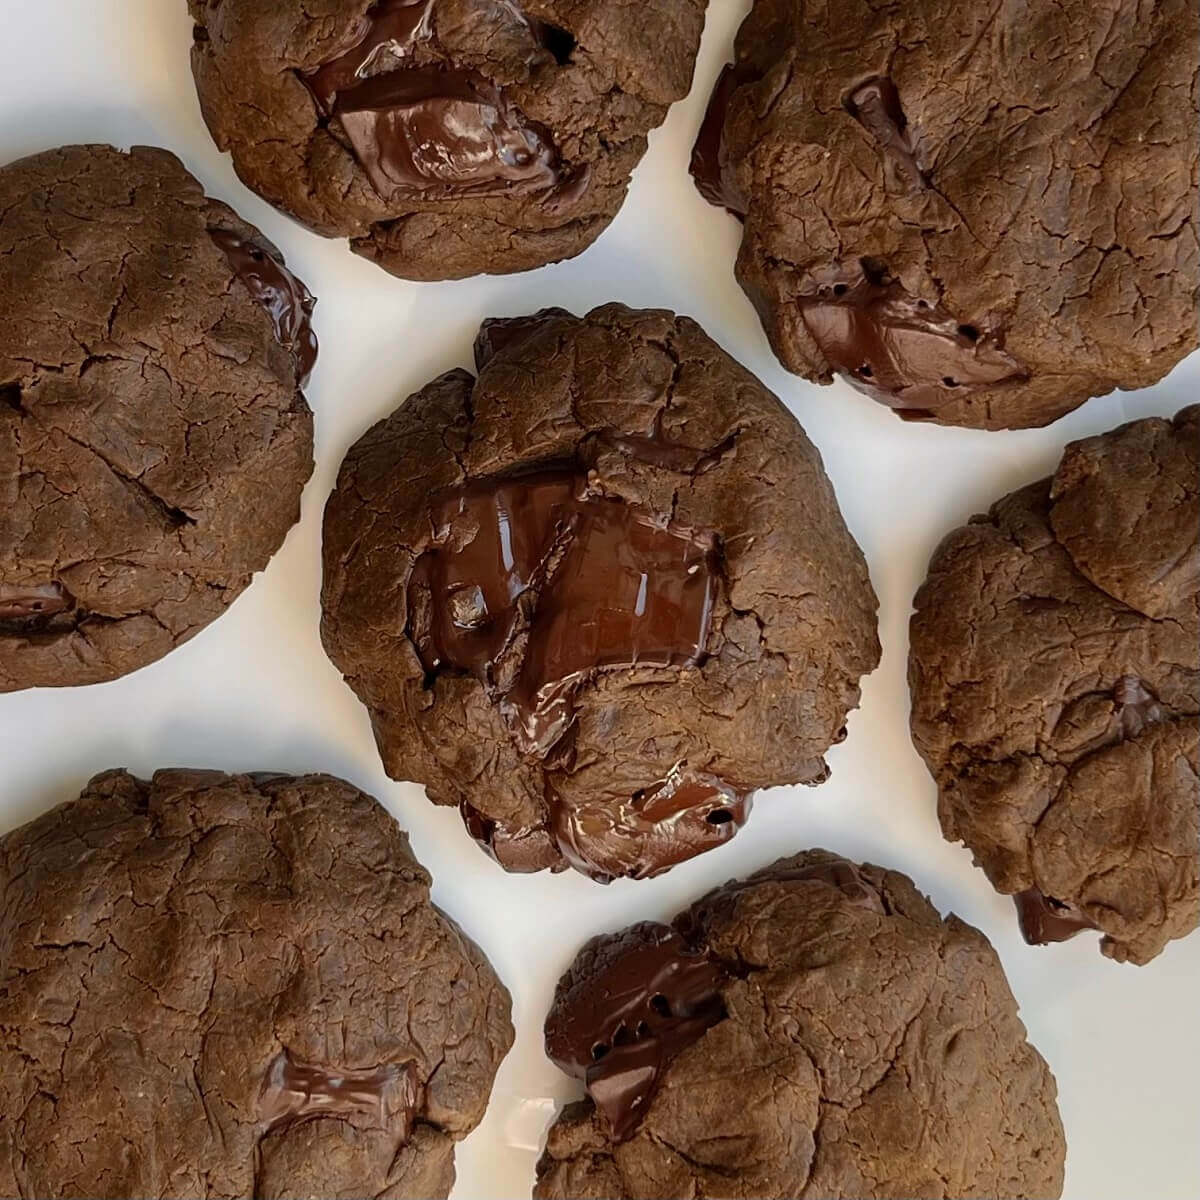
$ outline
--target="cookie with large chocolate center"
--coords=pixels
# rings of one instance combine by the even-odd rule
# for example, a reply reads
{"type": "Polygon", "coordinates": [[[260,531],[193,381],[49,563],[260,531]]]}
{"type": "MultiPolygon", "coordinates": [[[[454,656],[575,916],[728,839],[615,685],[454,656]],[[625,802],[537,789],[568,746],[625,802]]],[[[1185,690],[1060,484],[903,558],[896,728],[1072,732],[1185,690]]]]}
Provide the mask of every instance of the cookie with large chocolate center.
{"type": "Polygon", "coordinates": [[[966,843],[998,891],[1014,896],[1023,933],[1030,943],[1058,942],[1088,929],[1102,932],[1101,950],[1111,958],[1143,964],[1200,921],[1200,409],[1192,405],[1171,420],[1148,418],[1068,446],[1054,476],[1013,493],[945,539],[933,558],[912,619],[910,665],[913,740],[938,782],[940,819],[946,837],[966,843]]]}
{"type": "Polygon", "coordinates": [[[327,651],[369,710],[388,774],[424,783],[432,801],[459,806],[469,830],[509,870],[574,867],[600,879],[650,876],[731,838],[746,819],[755,788],[824,779],[823,753],[841,737],[862,676],[878,661],[874,597],[861,553],[845,528],[816,450],[779,402],[686,318],[609,304],[581,319],[556,309],[525,318],[485,322],[476,345],[479,376],[456,370],[434,381],[364,436],[347,456],[325,516],[323,635],[327,651]]]}
{"type": "Polygon", "coordinates": [[[587,1098],[564,1108],[549,1133],[533,1195],[541,1200],[614,1200],[650,1196],[792,1197],[816,1200],[928,1197],[1056,1197],[1061,1193],[1065,1147],[1053,1076],[1027,1038],[998,958],[984,936],[952,915],[944,920],[905,876],[816,850],[794,856],[708,894],[668,925],[645,923],[588,941],[558,985],[545,1027],[546,1053],[586,1088],[587,1098]]]}
{"type": "Polygon", "coordinates": [[[633,18],[622,0],[325,0],[264,4],[257,0],[188,0],[196,24],[192,63],[205,118],[219,147],[231,152],[238,175],[259,194],[318,233],[349,238],[353,249],[396,275],[417,279],[441,279],[524,270],[578,254],[595,240],[617,212],[650,131],[689,89],[703,21],[704,0],[645,0],[633,18]]]}
{"type": "Polygon", "coordinates": [[[1155,383],[1198,343],[1200,248],[1197,237],[1200,38],[1190,0],[1095,5],[1088,0],[1046,0],[983,6],[931,0],[884,6],[861,0],[829,5],[808,0],[757,0],[737,37],[735,61],[720,76],[693,153],[692,170],[701,193],[745,222],[736,272],[785,368],[824,384],[837,375],[907,419],[984,428],[1043,426],[1097,394],[1155,383]]]}
{"type": "Polygon", "coordinates": [[[496,1070],[512,1042],[509,997],[479,949],[429,901],[430,877],[412,856],[406,836],[378,802],[331,776],[242,775],[169,769],[144,782],[116,770],[93,778],[80,796],[0,840],[0,1195],[51,1197],[139,1196],[279,1198],[301,1196],[446,1197],[454,1180],[454,1146],[483,1116],[496,1070]]]}
{"type": "Polygon", "coordinates": [[[299,516],[299,495],[312,469],[312,418],[301,390],[318,350],[310,321],[314,299],[261,234],[216,200],[166,151],[139,146],[127,154],[106,146],[73,146],[46,152],[0,168],[0,499],[0,690],[93,683],[114,678],[156,660],[219,616],[267,563],[299,516]]]}

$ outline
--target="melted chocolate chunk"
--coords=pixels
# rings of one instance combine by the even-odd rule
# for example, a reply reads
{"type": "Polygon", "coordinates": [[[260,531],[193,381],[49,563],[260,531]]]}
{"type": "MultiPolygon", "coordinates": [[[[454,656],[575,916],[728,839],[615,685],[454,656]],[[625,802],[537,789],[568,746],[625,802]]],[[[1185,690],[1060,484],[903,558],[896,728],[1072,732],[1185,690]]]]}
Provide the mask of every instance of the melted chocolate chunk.
{"type": "Polygon", "coordinates": [[[1020,928],[1025,941],[1031,945],[1042,945],[1066,941],[1082,931],[1098,928],[1074,906],[1047,896],[1035,888],[1014,895],[1020,928]]]}
{"type": "Polygon", "coordinates": [[[902,410],[921,410],[924,417],[958,396],[1008,381],[1027,378],[1026,368],[1001,348],[997,335],[960,322],[940,305],[916,298],[873,263],[851,267],[831,266],[822,277],[814,278],[811,292],[800,298],[800,311],[806,328],[833,370],[844,375],[856,388],[889,407],[902,410]]]}
{"type": "Polygon", "coordinates": [[[491,858],[510,872],[531,873],[546,869],[563,869],[562,860],[546,828],[542,826],[513,829],[484,815],[464,800],[460,804],[460,815],[469,834],[491,858]]]}
{"type": "Polygon", "coordinates": [[[372,75],[405,67],[406,59],[417,44],[430,41],[433,35],[433,11],[435,0],[381,0],[348,30],[346,49],[331,60],[303,77],[324,113],[332,115],[339,94],[351,89],[372,75]]]}
{"type": "Polygon", "coordinates": [[[894,81],[885,76],[880,76],[865,81],[852,91],[846,99],[846,107],[853,117],[872,135],[905,183],[913,189],[924,185],[924,179],[916,160],[907,122],[894,81]]]}
{"type": "Polygon", "coordinates": [[[1147,687],[1142,679],[1136,676],[1128,675],[1119,678],[1113,690],[1114,708],[1119,727],[1119,735],[1123,740],[1138,736],[1147,727],[1162,720],[1164,716],[1164,711],[1157,698],[1147,687]]]}
{"type": "Polygon", "coordinates": [[[666,778],[632,797],[616,794],[582,806],[572,806],[560,800],[553,808],[552,835],[559,850],[575,869],[604,884],[619,876],[640,879],[653,877],[734,837],[749,816],[753,794],[739,791],[714,775],[677,768],[666,778]]]}
{"type": "Polygon", "coordinates": [[[52,582],[44,584],[12,585],[0,584],[0,622],[26,623],[54,617],[73,608],[74,601],[70,594],[61,584],[52,582]]]}
{"type": "Polygon", "coordinates": [[[735,91],[744,84],[755,82],[762,76],[750,63],[725,64],[716,83],[692,152],[689,169],[698,190],[705,200],[717,207],[722,207],[741,220],[746,214],[747,202],[738,189],[725,155],[724,131],[729,105],[735,91]]]}
{"type": "Polygon", "coordinates": [[[725,969],[703,951],[690,948],[679,934],[665,925],[646,923],[630,928],[600,947],[593,961],[594,970],[557,995],[545,1026],[546,1053],[565,1073],[585,1081],[587,1091],[608,1121],[615,1138],[628,1138],[642,1118],[665,1065],[727,1016],[720,990],[729,977],[725,969]]]}
{"type": "Polygon", "coordinates": [[[508,190],[539,190],[553,188],[563,177],[549,132],[530,121],[497,88],[476,72],[422,67],[373,77],[350,91],[339,94],[335,111],[375,189],[385,199],[415,190],[458,194],[508,190]]]}
{"type": "Polygon", "coordinates": [[[504,480],[486,480],[457,489],[435,500],[430,513],[437,544],[416,561],[409,583],[409,635],[429,673],[450,667],[476,674],[502,709],[522,752],[543,757],[556,747],[573,722],[575,690],[598,672],[643,667],[680,669],[698,664],[704,656],[717,584],[714,538],[654,517],[620,501],[587,494],[585,475],[573,470],[548,470],[504,480]]]}
{"type": "Polygon", "coordinates": [[[319,1116],[361,1119],[376,1127],[391,1129],[399,1126],[405,1139],[410,1135],[418,1106],[418,1084],[412,1064],[386,1064],[366,1069],[344,1069],[319,1066],[295,1060],[287,1050],[279,1052],[268,1067],[259,1095],[259,1120],[271,1127],[319,1116]]]}
{"type": "Polygon", "coordinates": [[[208,233],[225,256],[231,268],[250,294],[270,315],[277,341],[296,356],[298,387],[306,383],[316,362],[319,346],[310,322],[316,300],[308,289],[269,252],[228,230],[212,229],[208,233]]]}
{"type": "MultiPolygon", "coordinates": [[[[457,69],[448,63],[415,65],[413,52],[434,42],[434,0],[382,0],[348,32],[348,47],[322,66],[302,76],[323,114],[337,117],[374,189],[385,200],[416,191],[423,196],[547,190],[563,185],[559,204],[574,202],[588,186],[588,171],[564,172],[549,131],[526,118],[499,87],[474,70],[457,69]]],[[[568,32],[529,18],[513,0],[493,0],[476,5],[478,13],[492,21],[499,17],[528,34],[530,65],[545,53],[563,63],[575,47],[568,32]]],[[[486,22],[480,36],[491,36],[486,22]]]]}

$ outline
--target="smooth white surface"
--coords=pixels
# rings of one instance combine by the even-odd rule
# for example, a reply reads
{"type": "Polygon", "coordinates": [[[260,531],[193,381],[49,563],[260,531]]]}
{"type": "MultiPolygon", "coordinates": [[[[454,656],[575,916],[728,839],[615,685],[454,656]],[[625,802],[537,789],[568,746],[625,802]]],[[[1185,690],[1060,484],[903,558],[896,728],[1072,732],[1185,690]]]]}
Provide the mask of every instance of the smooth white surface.
{"type": "Polygon", "coordinates": [[[520,276],[441,284],[406,284],[288,221],[242,187],[202,124],[188,64],[191,29],[184,0],[0,0],[0,162],[71,142],[153,143],[173,149],[208,189],[266,231],[317,295],[321,358],[307,395],[316,415],[317,467],[304,498],[303,519],[265,572],[222,619],[164,661],[107,686],[0,696],[0,833],[73,796],[92,773],[118,765],[142,774],[167,765],[333,772],[381,798],[411,833],[415,852],[434,874],[436,899],[481,943],[513,993],[517,1043],[500,1073],[487,1118],[459,1149],[456,1199],[528,1197],[541,1140],[558,1102],[577,1093],[541,1053],[540,1025],[557,977],[584,938],[640,918],[667,918],[706,888],[800,847],[823,846],[908,871],[939,905],[982,928],[1000,951],[1032,1039],[1056,1072],[1069,1147],[1065,1195],[1075,1200],[1190,1200],[1200,1194],[1200,1029],[1200,935],[1175,943],[1146,969],[1103,961],[1091,936],[1049,951],[1027,948],[1018,937],[1010,901],[994,894],[965,851],[942,840],[935,819],[934,786],[908,741],[905,666],[909,604],[941,535],[1009,490],[1051,471],[1064,443],[1145,414],[1171,414],[1200,393],[1200,356],[1194,356],[1150,392],[1097,399],[1045,431],[986,433],[907,425],[841,384],[824,390],[787,375],[774,363],[754,313],[731,277],[738,225],[700,200],[686,174],[687,155],[711,87],[745,9],[742,0],[712,0],[694,91],[653,137],[622,214],[594,248],[572,262],[520,276]],[[688,313],[787,402],[822,451],[848,523],[867,555],[881,604],[882,667],[867,681],[846,742],[829,753],[833,779],[820,789],[780,789],[760,797],[750,824],[735,841],[654,881],[600,887],[577,875],[506,876],[480,854],[452,810],[434,810],[417,786],[389,782],[378,763],[365,712],[322,653],[317,633],[321,512],[344,452],[364,430],[436,374],[469,361],[479,319],[558,304],[579,312],[610,299],[688,313]]]}

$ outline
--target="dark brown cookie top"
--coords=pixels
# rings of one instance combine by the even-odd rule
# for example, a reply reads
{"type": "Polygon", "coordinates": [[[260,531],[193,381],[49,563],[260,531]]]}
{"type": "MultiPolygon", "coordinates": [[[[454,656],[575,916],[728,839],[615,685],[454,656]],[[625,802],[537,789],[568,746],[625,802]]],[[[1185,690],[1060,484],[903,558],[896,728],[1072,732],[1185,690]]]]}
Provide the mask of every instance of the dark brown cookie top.
{"type": "Polygon", "coordinates": [[[566,1107],[550,1130],[534,1196],[617,1200],[648,1195],[833,1198],[1002,1196],[1052,1198],[1061,1193],[1065,1147],[1051,1071],[1028,1042],[999,960],[983,935],[952,916],[944,920],[905,876],[814,849],[711,892],[667,926],[644,924],[588,942],[559,984],[546,1024],[547,1053],[587,1088],[588,1098],[566,1107]]]}
{"type": "Polygon", "coordinates": [[[482,1119],[497,1067],[512,1043],[509,996],[476,946],[429,902],[429,876],[413,857],[406,836],[377,802],[336,778],[168,770],[145,783],[117,770],[94,778],[80,797],[0,839],[0,1139],[0,1194],[8,1196],[446,1196],[454,1180],[454,1144],[482,1119]]]}
{"type": "Polygon", "coordinates": [[[485,322],[477,342],[478,378],[455,370],[425,387],[350,449],[325,515],[323,633],[326,649],[369,710],[388,774],[422,782],[435,802],[460,806],[469,830],[510,871],[573,866],[599,879],[650,876],[734,836],[748,812],[750,791],[775,784],[824,780],[823,756],[858,699],[860,677],[878,661],[874,597],[861,553],[844,526],[818,453],[780,402],[686,318],[609,304],[581,319],[557,309],[515,320],[485,322]]]}
{"type": "Polygon", "coordinates": [[[300,389],[317,353],[310,322],[313,299],[262,235],[204,192],[171,153],[141,146],[126,154],[107,146],[76,146],[50,151],[0,168],[0,500],[0,691],[106,681],[156,660],[221,614],[270,558],[298,517],[300,492],[312,469],[312,417],[300,389]]]}
{"type": "Polygon", "coordinates": [[[945,538],[916,597],[909,668],[914,742],[939,783],[939,816],[946,837],[966,843],[998,891],[1015,896],[1024,933],[1031,942],[1057,941],[1089,928],[1103,932],[1102,952],[1116,960],[1145,963],[1200,922],[1200,492],[1200,407],[1192,406],[1171,421],[1151,417],[1067,446],[1055,476],[1014,493],[945,538]]]}
{"type": "Polygon", "coordinates": [[[639,5],[634,19],[624,0],[289,0],[265,5],[256,0],[188,0],[196,26],[192,63],[205,118],[218,146],[231,152],[237,173],[252,189],[320,234],[350,238],[352,248],[394,274],[413,279],[442,279],[525,270],[577,254],[599,235],[623,203],[630,173],[646,149],[646,135],[689,89],[703,21],[704,0],[653,0],[639,5]]]}
{"type": "Polygon", "coordinates": [[[1037,0],[1021,5],[963,7],[948,0],[925,0],[889,6],[846,0],[832,21],[828,5],[804,0],[757,0],[737,37],[735,61],[721,76],[693,154],[693,173],[704,196],[743,218],[745,230],[736,270],[783,365],[822,384],[837,374],[907,419],[992,429],[1045,425],[1099,393],[1150,386],[1197,345],[1200,256],[1197,235],[1200,36],[1190,0],[1125,1],[1100,9],[1087,0],[1037,0]]]}

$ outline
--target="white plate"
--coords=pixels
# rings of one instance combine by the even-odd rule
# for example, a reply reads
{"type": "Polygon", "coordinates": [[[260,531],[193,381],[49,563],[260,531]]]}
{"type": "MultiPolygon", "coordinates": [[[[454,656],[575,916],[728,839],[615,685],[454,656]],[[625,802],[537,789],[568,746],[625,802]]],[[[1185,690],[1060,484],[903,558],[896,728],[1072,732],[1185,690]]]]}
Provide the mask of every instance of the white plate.
{"type": "Polygon", "coordinates": [[[1195,1136],[1200,1126],[1200,935],[1173,944],[1150,966],[1138,969],[1104,961],[1090,936],[1053,949],[1028,949],[1018,936],[1010,900],[995,895],[965,850],[943,841],[936,824],[933,784],[908,741],[905,669],[909,604],[942,534],[1014,487],[1050,473],[1065,443],[1146,414],[1170,415],[1200,394],[1200,356],[1193,355],[1155,389],[1095,400],[1046,430],[990,433],[908,425],[841,384],[823,390],[787,375],[773,360],[754,313],[732,278],[737,222],[700,200],[686,173],[689,150],[711,86],[746,8],[742,0],[712,0],[694,90],[654,136],[621,215],[596,246],[574,261],[524,275],[441,284],[403,283],[279,215],[241,186],[202,124],[187,58],[192,35],[184,0],[3,0],[0,9],[0,163],[65,142],[153,143],[173,149],[208,189],[266,231],[317,295],[321,357],[307,394],[316,415],[317,465],[299,524],[265,572],[222,619],[163,661],[107,686],[0,696],[0,832],[75,794],[91,774],[116,765],[144,774],[166,765],[333,772],[382,799],[411,834],[416,853],[434,874],[436,899],[482,944],[513,994],[518,1042],[501,1070],[485,1122],[459,1149],[456,1199],[528,1197],[540,1143],[557,1104],[577,1091],[542,1055],[540,1028],[555,981],[585,937],[642,918],[667,918],[706,888],[801,847],[823,846],[908,871],[944,912],[952,910],[989,934],[1004,962],[1032,1039],[1055,1071],[1069,1146],[1065,1195],[1073,1200],[1193,1200],[1200,1192],[1195,1136]],[[321,511],[345,450],[366,428],[436,374],[469,361],[479,319],[558,304],[579,312],[610,299],[688,313],[788,403],[823,454],[847,521],[866,553],[881,604],[882,666],[867,681],[846,742],[829,753],[833,778],[820,789],[780,789],[759,797],[751,822],[732,843],[653,881],[600,887],[577,875],[505,876],[466,838],[455,810],[434,810],[417,786],[389,782],[380,767],[364,710],[324,656],[317,634],[321,511]]]}

